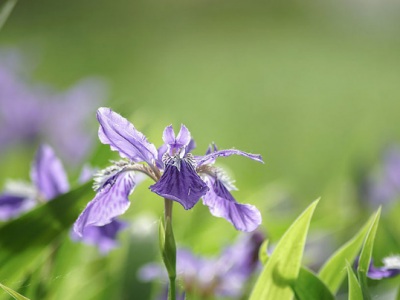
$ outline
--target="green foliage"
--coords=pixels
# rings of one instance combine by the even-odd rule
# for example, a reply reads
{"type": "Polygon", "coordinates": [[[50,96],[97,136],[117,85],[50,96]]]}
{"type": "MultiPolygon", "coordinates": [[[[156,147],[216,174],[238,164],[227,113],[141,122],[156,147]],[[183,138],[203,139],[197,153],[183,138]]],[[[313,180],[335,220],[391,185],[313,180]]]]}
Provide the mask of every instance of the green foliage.
{"type": "Polygon", "coordinates": [[[342,283],[346,275],[344,271],[346,267],[346,261],[352,263],[355,259],[359,252],[361,248],[366,235],[373,223],[375,218],[373,215],[358,233],[354,237],[341,247],[332,255],[322,267],[319,273],[321,280],[324,281],[327,286],[334,295],[342,283]]]}
{"type": "Polygon", "coordinates": [[[269,242],[266,238],[266,241],[265,239],[260,247],[259,252],[259,259],[264,266],[267,262],[269,258],[268,249],[268,244],[269,242]]]}
{"type": "Polygon", "coordinates": [[[8,0],[3,4],[1,5],[0,10],[0,31],[2,28],[3,27],[17,2],[17,0],[8,0]]]}
{"type": "Polygon", "coordinates": [[[300,215],[284,234],[263,269],[257,281],[250,297],[250,300],[273,299],[278,299],[283,300],[293,298],[293,292],[291,288],[296,282],[300,269],[304,246],[308,230],[312,215],[319,200],[316,200],[300,215]]]}
{"type": "Polygon", "coordinates": [[[11,296],[15,299],[18,300],[29,300],[29,299],[23,296],[17,292],[8,287],[3,285],[3,284],[0,283],[0,287],[11,296]]]}
{"type": "Polygon", "coordinates": [[[347,265],[346,267],[347,269],[348,279],[349,293],[348,291],[349,296],[348,299],[351,300],[363,300],[363,294],[361,288],[361,287],[355,274],[350,264],[347,261],[347,265]]]}
{"type": "Polygon", "coordinates": [[[34,269],[41,260],[52,251],[54,246],[58,239],[66,235],[81,210],[92,195],[91,182],[84,185],[40,206],[16,219],[12,220],[0,228],[0,280],[9,282],[18,280],[34,269]]]}
{"type": "Polygon", "coordinates": [[[363,296],[365,300],[371,299],[368,289],[367,282],[367,274],[369,267],[371,259],[376,233],[378,227],[381,211],[380,207],[374,217],[373,223],[368,231],[360,256],[357,270],[363,296]]]}
{"type": "Polygon", "coordinates": [[[300,300],[334,300],[334,297],[322,280],[321,282],[320,278],[310,270],[306,268],[302,267],[299,274],[297,279],[293,287],[292,287],[297,299],[300,300]]]}

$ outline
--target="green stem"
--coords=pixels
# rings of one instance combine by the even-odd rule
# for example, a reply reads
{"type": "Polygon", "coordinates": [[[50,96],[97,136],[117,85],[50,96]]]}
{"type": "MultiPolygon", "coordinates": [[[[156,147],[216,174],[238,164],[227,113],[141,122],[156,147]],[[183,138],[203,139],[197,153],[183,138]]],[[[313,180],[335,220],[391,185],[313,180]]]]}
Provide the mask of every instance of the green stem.
{"type": "Polygon", "coordinates": [[[168,300],[175,300],[176,298],[176,246],[172,228],[172,213],[173,201],[168,199],[164,199],[165,208],[164,211],[165,236],[165,245],[164,251],[166,251],[166,256],[169,262],[168,266],[166,265],[169,277],[170,284],[168,294],[168,300]]]}
{"type": "Polygon", "coordinates": [[[175,282],[176,278],[174,277],[169,277],[170,284],[168,294],[168,300],[176,300],[176,289],[175,291],[176,284],[175,282]]]}

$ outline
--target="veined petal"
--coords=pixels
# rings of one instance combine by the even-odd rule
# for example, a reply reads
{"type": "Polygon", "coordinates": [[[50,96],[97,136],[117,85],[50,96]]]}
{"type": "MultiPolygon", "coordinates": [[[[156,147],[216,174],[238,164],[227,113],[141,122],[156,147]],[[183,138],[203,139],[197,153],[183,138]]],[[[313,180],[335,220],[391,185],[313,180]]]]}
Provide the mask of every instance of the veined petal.
{"type": "Polygon", "coordinates": [[[98,191],[94,199],[88,204],[75,223],[74,228],[75,232],[81,237],[86,227],[90,226],[102,226],[111,223],[112,219],[124,213],[129,208],[130,204],[128,197],[132,192],[136,184],[135,177],[135,173],[131,171],[124,171],[115,175],[114,179],[109,181],[103,188],[98,191]]]}
{"type": "Polygon", "coordinates": [[[175,134],[172,125],[170,125],[166,127],[163,132],[163,137],[162,137],[165,144],[174,144],[175,142],[175,134]]]}
{"type": "Polygon", "coordinates": [[[39,192],[46,200],[50,200],[59,195],[68,191],[69,189],[69,185],[66,173],[60,160],[56,156],[54,152],[50,146],[46,145],[41,145],[36,155],[35,160],[32,166],[31,171],[31,179],[34,184],[37,188],[39,192]]]}
{"type": "Polygon", "coordinates": [[[253,154],[245,152],[235,149],[228,149],[226,150],[222,150],[214,152],[209,153],[203,156],[196,157],[196,160],[197,166],[201,166],[201,165],[213,163],[216,158],[220,157],[224,157],[234,155],[238,155],[246,157],[262,163],[263,163],[263,161],[261,155],[257,154],[253,154]]]}
{"type": "Polygon", "coordinates": [[[120,115],[112,111],[111,109],[102,107],[98,109],[97,118],[100,124],[98,135],[101,142],[109,145],[113,151],[118,151],[121,157],[127,158],[135,162],[146,162],[149,164],[153,164],[153,160],[157,160],[157,151],[155,146],[147,141],[146,137],[134,127],[132,123],[131,123],[120,115]]]}
{"type": "Polygon", "coordinates": [[[35,206],[35,201],[33,198],[29,198],[21,196],[4,193],[0,195],[0,221],[6,221],[13,218],[17,217],[24,212],[29,210],[35,206]]]}
{"type": "Polygon", "coordinates": [[[224,218],[235,226],[234,227],[238,230],[249,232],[255,230],[260,225],[262,220],[261,215],[257,208],[255,206],[248,204],[241,204],[236,201],[221,181],[217,179],[207,176],[206,180],[209,190],[203,197],[203,201],[204,205],[208,206],[212,215],[224,218]]]}
{"type": "Polygon", "coordinates": [[[177,137],[176,138],[176,143],[186,147],[187,146],[188,146],[191,140],[191,135],[189,131],[185,125],[181,124],[181,127],[177,137]]]}
{"type": "Polygon", "coordinates": [[[151,191],[165,198],[179,202],[186,210],[192,208],[205,193],[207,192],[208,188],[206,184],[196,172],[193,163],[187,158],[182,159],[177,156],[173,157],[170,157],[169,161],[165,161],[165,170],[159,181],[150,187],[151,191]]]}

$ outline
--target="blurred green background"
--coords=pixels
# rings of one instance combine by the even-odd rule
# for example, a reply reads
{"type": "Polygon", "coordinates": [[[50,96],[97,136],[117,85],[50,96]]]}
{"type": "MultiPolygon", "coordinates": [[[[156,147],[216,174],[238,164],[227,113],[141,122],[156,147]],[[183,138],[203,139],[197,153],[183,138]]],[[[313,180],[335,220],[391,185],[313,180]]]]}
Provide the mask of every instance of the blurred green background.
{"type": "MultiPolygon", "coordinates": [[[[229,167],[239,189],[234,195],[238,201],[255,204],[263,214],[263,229],[274,242],[292,220],[314,199],[322,197],[311,228],[316,240],[328,237],[333,245],[351,236],[371,211],[368,207],[365,214],[357,196],[358,180],[378,163],[383,146],[400,140],[400,83],[400,4],[393,1],[225,1],[179,1],[98,1],[23,0],[18,2],[0,35],[0,46],[20,48],[34,66],[34,81],[49,83],[61,90],[69,87],[83,77],[95,75],[105,79],[111,88],[107,106],[125,116],[157,146],[161,145],[162,129],[171,122],[177,129],[181,122],[188,127],[197,143],[195,154],[203,154],[212,140],[222,149],[233,147],[264,156],[265,166],[240,157],[220,159],[219,163],[229,167]]],[[[214,253],[237,233],[226,221],[212,217],[200,204],[188,213],[176,206],[175,232],[179,242],[203,253],[214,253]]],[[[37,146],[2,153],[0,183],[9,177],[28,178],[29,165],[37,146]]],[[[157,257],[156,233],[153,240],[125,237],[122,249],[115,250],[110,259],[115,259],[128,251],[128,243],[139,258],[131,257],[132,267],[126,270],[134,283],[135,271],[142,261],[157,257]]],[[[146,190],[151,181],[147,181],[132,194],[131,216],[152,212],[157,219],[162,211],[162,202],[146,190]]],[[[105,146],[100,145],[91,159],[93,165],[106,166],[109,159],[118,157],[105,146]]],[[[398,251],[398,238],[383,251],[398,251]]],[[[83,272],[75,260],[75,272],[83,272]]],[[[91,132],[96,135],[97,130],[94,125],[91,132]]]]}

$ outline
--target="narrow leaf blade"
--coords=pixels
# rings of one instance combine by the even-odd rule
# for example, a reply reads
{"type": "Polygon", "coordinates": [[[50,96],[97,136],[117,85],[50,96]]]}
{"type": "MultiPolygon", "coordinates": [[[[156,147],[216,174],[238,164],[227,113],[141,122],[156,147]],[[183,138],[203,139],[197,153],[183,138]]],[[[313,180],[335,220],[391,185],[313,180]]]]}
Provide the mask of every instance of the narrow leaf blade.
{"type": "Polygon", "coordinates": [[[277,246],[264,267],[257,281],[250,297],[250,300],[271,299],[277,299],[284,300],[293,298],[293,292],[291,288],[296,280],[300,270],[304,247],[305,242],[311,218],[319,200],[316,200],[300,215],[284,234],[277,246]]]}
{"type": "Polygon", "coordinates": [[[350,264],[347,261],[348,287],[349,285],[349,295],[348,299],[351,300],[363,300],[363,294],[361,288],[361,287],[355,274],[350,264]]]}
{"type": "Polygon", "coordinates": [[[346,261],[353,263],[361,248],[366,235],[374,220],[374,216],[372,216],[357,234],[334,253],[320,269],[319,276],[325,283],[332,293],[332,294],[336,294],[336,293],[346,276],[345,270],[346,266],[346,261]]]}
{"type": "Polygon", "coordinates": [[[360,255],[358,267],[357,269],[360,283],[364,299],[372,299],[368,291],[367,280],[367,274],[371,260],[373,247],[378,226],[381,212],[381,208],[380,207],[375,215],[373,223],[370,228],[368,232],[360,255]]]}
{"type": "Polygon", "coordinates": [[[307,268],[301,267],[299,275],[293,287],[292,287],[297,299],[300,300],[334,300],[334,297],[330,291],[324,283],[319,279],[317,275],[307,268]]]}
{"type": "Polygon", "coordinates": [[[28,300],[30,299],[22,295],[10,288],[0,283],[0,287],[12,297],[17,300],[28,300]]]}

